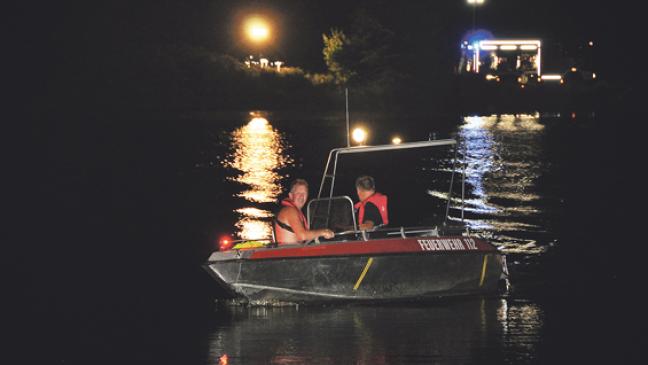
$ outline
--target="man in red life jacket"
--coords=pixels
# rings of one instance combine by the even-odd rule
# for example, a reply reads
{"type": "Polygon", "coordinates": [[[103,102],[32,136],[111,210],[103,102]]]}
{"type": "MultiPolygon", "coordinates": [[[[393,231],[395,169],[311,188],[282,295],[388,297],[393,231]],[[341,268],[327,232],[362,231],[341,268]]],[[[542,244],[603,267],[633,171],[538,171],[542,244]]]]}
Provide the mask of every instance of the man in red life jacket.
{"type": "Polygon", "coordinates": [[[308,223],[306,218],[301,210],[305,204],[308,198],[308,183],[302,179],[297,179],[291,183],[288,197],[281,202],[282,208],[277,215],[274,223],[275,227],[277,244],[300,243],[321,237],[329,239],[334,237],[333,231],[326,229],[309,230],[308,223]]]}
{"type": "Polygon", "coordinates": [[[356,186],[357,194],[360,200],[360,201],[354,205],[357,210],[358,225],[360,230],[369,230],[375,227],[388,224],[387,196],[375,191],[375,186],[374,179],[370,176],[360,176],[356,181],[356,186]]]}

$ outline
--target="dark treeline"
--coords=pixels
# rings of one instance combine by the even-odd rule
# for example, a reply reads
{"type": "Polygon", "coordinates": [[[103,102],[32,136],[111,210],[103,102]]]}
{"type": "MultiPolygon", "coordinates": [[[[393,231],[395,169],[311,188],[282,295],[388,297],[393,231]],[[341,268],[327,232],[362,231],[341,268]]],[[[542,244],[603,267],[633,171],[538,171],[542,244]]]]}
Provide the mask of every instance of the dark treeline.
{"type": "MultiPolygon", "coordinates": [[[[409,110],[424,109],[430,111],[505,110],[512,106],[523,109],[554,109],[568,106],[575,99],[580,104],[624,95],[627,91],[607,85],[613,75],[603,73],[597,90],[568,88],[552,93],[504,88],[493,90],[491,86],[457,77],[458,44],[467,28],[466,9],[460,5],[447,6],[442,9],[430,4],[411,4],[396,11],[360,3],[349,9],[317,33],[317,38],[304,37],[301,43],[284,31],[286,38],[295,40],[293,45],[284,40],[281,47],[273,50],[278,55],[288,55],[287,48],[306,49],[307,57],[294,52],[295,64],[289,57],[286,72],[263,72],[247,68],[242,61],[247,51],[234,42],[228,12],[222,12],[216,3],[189,4],[169,2],[136,7],[113,4],[88,8],[82,17],[55,7],[29,16],[41,26],[22,30],[28,42],[21,42],[22,66],[27,72],[18,76],[23,101],[30,100],[44,110],[82,108],[89,110],[238,110],[259,109],[282,110],[322,110],[339,109],[343,104],[344,87],[349,87],[353,108],[367,110],[409,110]],[[337,52],[329,48],[325,39],[332,39],[337,32],[347,40],[337,52]],[[352,77],[340,77],[338,65],[352,77]]],[[[545,32],[537,35],[557,38],[555,34],[545,32]]],[[[522,34],[529,36],[535,33],[525,28],[522,34]]],[[[306,26],[295,21],[285,26],[306,26]]]]}

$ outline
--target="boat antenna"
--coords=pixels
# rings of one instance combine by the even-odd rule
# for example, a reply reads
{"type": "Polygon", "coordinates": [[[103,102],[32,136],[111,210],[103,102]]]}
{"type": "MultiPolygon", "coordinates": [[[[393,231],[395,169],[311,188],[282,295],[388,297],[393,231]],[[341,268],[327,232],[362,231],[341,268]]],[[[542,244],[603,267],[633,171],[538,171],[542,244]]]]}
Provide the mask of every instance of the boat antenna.
{"type": "Polygon", "coordinates": [[[345,86],[344,91],[344,100],[346,107],[347,130],[347,147],[351,147],[351,142],[349,138],[349,88],[345,86]]]}
{"type": "Polygon", "coordinates": [[[349,111],[348,92],[348,88],[345,88],[345,97],[346,125],[346,131],[347,147],[350,147],[350,130],[349,115],[349,111]]]}

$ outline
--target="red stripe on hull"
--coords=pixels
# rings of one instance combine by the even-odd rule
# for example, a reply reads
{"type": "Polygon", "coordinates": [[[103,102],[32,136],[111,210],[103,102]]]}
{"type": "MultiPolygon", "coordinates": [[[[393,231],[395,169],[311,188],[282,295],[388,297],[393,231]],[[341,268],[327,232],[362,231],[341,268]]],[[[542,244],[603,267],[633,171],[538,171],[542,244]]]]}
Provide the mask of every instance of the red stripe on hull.
{"type": "Polygon", "coordinates": [[[250,259],[290,258],[297,257],[346,256],[353,255],[374,255],[422,252],[426,253],[441,252],[487,252],[498,251],[495,247],[487,242],[472,238],[456,236],[457,237],[426,237],[402,239],[391,239],[364,241],[344,242],[298,247],[279,248],[255,251],[251,254],[250,259]]]}

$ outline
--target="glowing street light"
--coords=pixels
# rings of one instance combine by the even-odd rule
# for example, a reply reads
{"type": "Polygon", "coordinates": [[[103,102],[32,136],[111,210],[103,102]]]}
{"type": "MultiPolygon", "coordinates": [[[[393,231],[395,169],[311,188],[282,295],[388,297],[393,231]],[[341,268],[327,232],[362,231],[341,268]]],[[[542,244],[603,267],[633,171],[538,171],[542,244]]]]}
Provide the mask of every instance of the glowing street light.
{"type": "Polygon", "coordinates": [[[359,128],[359,127],[354,129],[352,133],[352,137],[355,142],[359,144],[363,144],[367,138],[367,133],[363,128],[359,128]]]}
{"type": "Polygon", "coordinates": [[[258,15],[250,15],[242,21],[242,28],[243,36],[251,47],[251,51],[258,54],[258,62],[253,60],[253,56],[250,56],[250,60],[245,63],[250,67],[254,64],[261,68],[267,67],[269,63],[268,59],[262,57],[262,50],[272,38],[272,23],[268,18],[258,15]]]}
{"type": "Polygon", "coordinates": [[[246,20],[244,24],[244,28],[248,38],[253,42],[258,44],[264,42],[269,39],[270,35],[270,27],[267,21],[262,18],[258,16],[252,16],[246,20]]]}
{"type": "Polygon", "coordinates": [[[402,143],[402,139],[398,136],[396,136],[392,138],[392,144],[393,144],[397,145],[402,143]]]}

